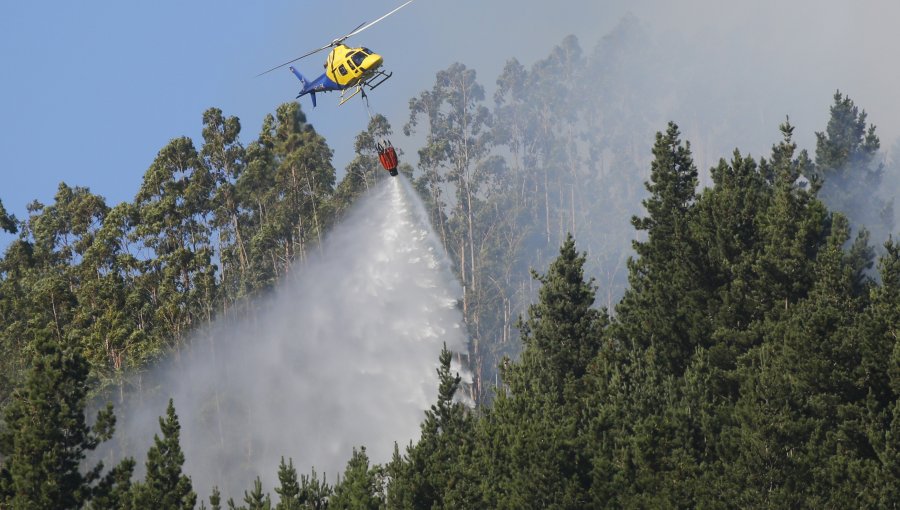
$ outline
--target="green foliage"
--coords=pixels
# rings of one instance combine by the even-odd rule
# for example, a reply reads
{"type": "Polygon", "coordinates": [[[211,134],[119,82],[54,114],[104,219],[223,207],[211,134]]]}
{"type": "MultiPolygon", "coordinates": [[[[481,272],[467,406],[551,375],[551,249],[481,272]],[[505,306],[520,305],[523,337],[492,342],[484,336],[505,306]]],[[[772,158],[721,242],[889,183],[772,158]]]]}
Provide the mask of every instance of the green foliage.
{"type": "Polygon", "coordinates": [[[180,427],[172,399],[170,398],[165,418],[160,417],[159,421],[162,437],[154,434],[154,444],[148,451],[147,455],[145,480],[141,483],[136,483],[133,489],[135,510],[164,508],[171,509],[193,509],[198,498],[192,489],[190,478],[182,473],[184,457],[180,444],[180,427]]]}
{"type": "Polygon", "coordinates": [[[467,408],[461,403],[453,400],[461,381],[460,375],[450,372],[451,354],[445,346],[440,355],[438,400],[425,414],[425,420],[421,426],[422,433],[418,443],[407,446],[406,453],[402,458],[396,446],[393,460],[387,467],[387,473],[390,479],[387,489],[387,507],[408,509],[429,508],[475,508],[480,507],[475,489],[477,482],[472,472],[466,469],[466,459],[470,456],[473,445],[473,419],[467,408]]]}
{"type": "Polygon", "coordinates": [[[592,280],[585,281],[583,267],[586,255],[577,253],[574,239],[569,235],[545,275],[533,274],[541,284],[538,302],[530,307],[527,319],[519,322],[525,347],[519,361],[505,363],[503,376],[509,390],[497,398],[491,411],[479,423],[478,433],[486,441],[475,448],[476,463],[490,481],[482,494],[488,506],[500,508],[582,508],[588,504],[593,461],[585,447],[588,430],[587,416],[583,411],[584,399],[589,398],[588,366],[601,351],[607,319],[605,313],[592,308],[595,290],[592,280]],[[502,463],[490,462],[495,458],[505,459],[502,463]]]}
{"type": "MultiPolygon", "coordinates": [[[[268,494],[264,494],[262,490],[262,484],[258,476],[254,481],[254,486],[251,492],[244,491],[244,502],[247,506],[235,507],[241,510],[271,510],[271,502],[268,494]]],[[[232,501],[229,499],[229,508],[235,508],[232,501]]]]}
{"type": "Polygon", "coordinates": [[[6,210],[3,206],[0,200],[0,230],[3,230],[14,235],[17,231],[16,220],[14,215],[9,215],[6,210]]]}
{"type": "Polygon", "coordinates": [[[135,460],[129,457],[123,460],[104,477],[99,482],[88,507],[93,510],[128,510],[132,508],[131,494],[133,473],[135,465],[135,460]]]}
{"type": "Polygon", "coordinates": [[[876,239],[883,240],[893,231],[894,214],[892,208],[892,202],[881,195],[884,167],[878,156],[880,141],[873,124],[866,125],[867,113],[859,109],[849,97],[837,91],[834,96],[834,103],[830,109],[830,117],[825,132],[816,132],[816,171],[810,175],[822,183],[820,198],[831,208],[848,216],[855,227],[864,227],[874,232],[876,239]]]}
{"type": "Polygon", "coordinates": [[[0,408],[8,403],[13,386],[21,381],[28,364],[24,339],[44,333],[78,343],[91,366],[90,378],[102,386],[125,384],[129,373],[182,346],[189,333],[224,311],[250,312],[246,298],[271,286],[295,259],[303,259],[310,247],[317,244],[333,219],[332,210],[347,207],[331,205],[334,180],[330,149],[307,123],[297,103],[283,105],[266,119],[259,137],[246,147],[239,141],[241,122],[212,107],[203,114],[203,144],[198,149],[189,137],[175,138],[162,148],[146,172],[134,201],[108,207],[103,199],[84,188],[60,184],[52,204],[30,203],[28,217],[22,222],[0,210],[0,229],[19,232],[0,262],[0,408]]]}
{"type": "MultiPolygon", "coordinates": [[[[570,36],[528,68],[512,58],[499,75],[491,109],[473,70],[456,63],[436,74],[434,86],[411,100],[407,132],[424,131],[417,169],[403,168],[425,200],[430,218],[464,287],[463,314],[472,340],[468,354],[477,409],[456,401],[462,383],[445,348],[440,356],[438,401],[425,413],[421,437],[383,466],[371,465],[364,448],[355,451],[334,488],[313,471],[298,478],[292,459],[279,465],[276,509],[323,508],[892,507],[900,497],[900,248],[891,240],[878,253],[879,282],[870,278],[876,254],[869,241],[881,242],[892,228],[890,204],[877,194],[884,183],[876,130],[848,97],[836,92],[827,128],[817,135],[815,162],[793,142],[794,127],[786,121],[770,156],[756,160],[737,150],[710,170],[710,187],[700,190],[691,148],[674,122],[656,135],[650,161],[642,153],[652,131],[640,102],[672,101],[644,79],[626,90],[615,80],[648,63],[640,24],[628,17],[587,55],[570,36]],[[611,308],[624,291],[612,318],[596,302],[611,308]],[[630,262],[622,240],[635,240],[630,262]]],[[[101,466],[79,471],[84,455],[112,433],[113,414],[106,408],[89,428],[82,417],[88,388],[123,382],[127,374],[182,346],[190,332],[220,314],[254,314],[250,297],[268,288],[311,252],[357,197],[386,178],[374,154],[374,144],[393,132],[386,118],[376,115],[355,141],[356,157],[336,188],[330,149],[294,102],[265,117],[258,136],[243,145],[240,121],[213,107],[203,113],[202,146],[183,136],[166,144],[148,169],[133,202],[111,206],[85,188],[60,184],[51,204],[32,203],[21,222],[0,207],[0,230],[18,234],[0,261],[0,508],[192,508],[197,500],[183,469],[178,422],[171,402],[148,456],[146,479],[134,482],[131,458],[101,476],[101,466]]],[[[239,508],[271,508],[258,478],[239,508]]],[[[217,488],[208,500],[213,509],[222,508],[217,488]]],[[[722,122],[746,123],[723,110],[722,122]]]]}
{"type": "Polygon", "coordinates": [[[210,504],[210,510],[221,510],[221,494],[218,487],[213,487],[212,491],[209,498],[210,504]]]}
{"type": "Polygon", "coordinates": [[[538,303],[529,307],[528,318],[519,324],[524,348],[520,363],[512,367],[504,373],[504,379],[514,394],[548,398],[552,401],[562,402],[566,384],[571,380],[578,380],[586,374],[587,366],[598,353],[601,345],[601,315],[593,306],[596,291],[592,280],[585,282],[583,267],[586,255],[576,253],[574,239],[570,234],[561,247],[559,257],[553,261],[545,275],[534,274],[534,278],[541,283],[538,303]]]}
{"type": "Polygon", "coordinates": [[[691,235],[691,223],[696,198],[697,170],[694,165],[689,142],[682,143],[677,125],[670,121],[665,133],[656,133],[650,179],[646,186],[651,195],[643,201],[648,216],[632,218],[635,229],[647,232],[647,241],[634,241],[633,245],[638,258],[629,261],[629,288],[617,308],[620,327],[625,329],[623,341],[644,348],[652,348],[660,363],[676,374],[682,373],[697,344],[705,341],[709,334],[701,317],[706,306],[703,285],[710,274],[703,266],[699,247],[691,235]]]}
{"type": "Polygon", "coordinates": [[[370,467],[364,446],[358,450],[354,448],[352,456],[347,465],[343,478],[334,486],[334,494],[329,500],[329,508],[335,509],[360,510],[378,510],[384,507],[385,502],[384,475],[381,467],[370,467]]]}
{"type": "MultiPolygon", "coordinates": [[[[103,468],[101,463],[83,473],[80,468],[86,454],[111,437],[114,429],[115,421],[111,404],[98,412],[93,426],[87,425],[84,414],[88,391],[88,365],[75,345],[45,335],[35,337],[32,343],[32,360],[24,384],[13,393],[11,401],[4,411],[3,426],[0,430],[0,456],[3,460],[0,470],[0,506],[16,509],[47,508],[78,508],[90,501],[103,468]]],[[[124,464],[108,475],[117,481],[130,473],[130,466],[124,464]]],[[[108,479],[101,481],[99,492],[106,492],[112,483],[108,479]]]]}
{"type": "Polygon", "coordinates": [[[296,470],[290,458],[286,465],[282,457],[278,471],[279,487],[274,489],[280,500],[275,506],[275,510],[324,509],[329,506],[331,497],[334,493],[332,487],[327,484],[324,478],[320,481],[314,469],[310,475],[301,475],[298,483],[296,470]]]}
{"type": "Polygon", "coordinates": [[[276,506],[276,510],[296,510],[300,508],[299,496],[300,494],[300,486],[297,477],[296,469],[294,468],[292,458],[286,465],[282,456],[279,467],[278,476],[280,486],[274,490],[279,495],[279,501],[276,506]]]}
{"type": "Polygon", "coordinates": [[[436,74],[434,87],[410,101],[410,118],[403,132],[410,134],[424,123],[426,144],[418,153],[420,174],[412,182],[424,197],[432,225],[448,253],[463,286],[462,308],[470,338],[470,358],[474,375],[473,392],[477,400],[488,397],[484,381],[489,378],[497,359],[497,352],[509,340],[513,317],[510,310],[513,299],[512,266],[523,236],[516,229],[519,211],[508,209],[512,183],[507,178],[505,161],[494,153],[493,115],[484,104],[484,90],[477,80],[475,71],[458,62],[436,74]]]}
{"type": "Polygon", "coordinates": [[[332,488],[326,481],[325,474],[320,481],[314,468],[308,476],[304,474],[300,476],[300,485],[299,494],[296,500],[300,503],[300,508],[316,510],[323,510],[327,508],[329,499],[333,492],[332,488]]]}
{"type": "Polygon", "coordinates": [[[345,176],[335,189],[333,200],[335,213],[339,215],[346,211],[355,199],[390,176],[383,168],[379,160],[376,145],[390,138],[392,131],[390,124],[383,115],[376,114],[370,120],[366,130],[357,135],[354,145],[356,156],[347,167],[345,176]]]}

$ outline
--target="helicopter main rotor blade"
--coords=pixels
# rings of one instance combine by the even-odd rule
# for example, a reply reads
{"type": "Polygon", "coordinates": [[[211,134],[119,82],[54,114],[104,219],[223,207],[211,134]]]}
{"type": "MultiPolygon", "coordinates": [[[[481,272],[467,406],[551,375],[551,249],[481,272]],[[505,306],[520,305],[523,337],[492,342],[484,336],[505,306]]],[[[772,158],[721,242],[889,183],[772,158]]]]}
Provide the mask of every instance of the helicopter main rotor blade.
{"type": "Polygon", "coordinates": [[[346,35],[332,41],[331,45],[334,46],[341,43],[341,42],[349,37],[366,24],[366,22],[363,22],[356,27],[352,30],[346,35]]]}
{"type": "Polygon", "coordinates": [[[365,23],[361,25],[349,33],[338,40],[340,42],[367,29],[372,26],[396,12],[407,5],[413,2],[415,0],[409,0],[407,1],[381,17],[367,24],[365,23]]]}
{"type": "Polygon", "coordinates": [[[304,58],[329,48],[334,45],[333,43],[328,45],[318,48],[287,62],[283,63],[256,75],[256,77],[266,74],[270,72],[288,65],[296,61],[304,58]]]}
{"type": "Polygon", "coordinates": [[[329,44],[311,51],[294,59],[274,67],[256,75],[257,77],[263,75],[321,51],[338,45],[348,38],[365,30],[396,12],[407,5],[413,2],[415,0],[407,0],[407,1],[381,17],[369,23],[364,22],[358,26],[346,35],[334,40],[329,44]]]}

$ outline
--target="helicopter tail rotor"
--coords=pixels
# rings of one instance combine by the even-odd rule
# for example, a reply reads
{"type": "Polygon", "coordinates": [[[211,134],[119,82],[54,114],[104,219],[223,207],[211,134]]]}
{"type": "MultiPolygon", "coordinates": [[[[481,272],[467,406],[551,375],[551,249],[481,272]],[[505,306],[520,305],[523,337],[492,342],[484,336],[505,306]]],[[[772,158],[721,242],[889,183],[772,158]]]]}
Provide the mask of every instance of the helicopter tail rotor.
{"type": "Polygon", "coordinates": [[[301,83],[301,85],[305,88],[308,84],[307,80],[305,78],[297,69],[292,66],[289,69],[298,79],[301,83]]]}
{"type": "Polygon", "coordinates": [[[303,75],[295,68],[292,66],[288,69],[298,78],[301,83],[302,88],[300,92],[297,96],[297,99],[306,93],[309,93],[311,98],[314,109],[316,106],[316,94],[314,90],[308,91],[307,90],[309,84],[303,75]]]}

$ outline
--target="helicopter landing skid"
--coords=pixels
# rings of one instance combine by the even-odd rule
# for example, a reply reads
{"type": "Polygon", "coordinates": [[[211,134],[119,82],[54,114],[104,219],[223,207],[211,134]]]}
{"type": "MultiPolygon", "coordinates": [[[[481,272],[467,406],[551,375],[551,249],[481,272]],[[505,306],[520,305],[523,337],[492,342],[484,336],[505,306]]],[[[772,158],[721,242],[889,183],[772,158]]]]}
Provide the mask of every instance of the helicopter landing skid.
{"type": "Polygon", "coordinates": [[[393,73],[386,73],[383,71],[378,71],[373,77],[372,79],[368,80],[366,84],[369,88],[369,90],[373,90],[392,76],[393,73]],[[378,82],[373,84],[371,82],[375,80],[376,78],[380,78],[378,82]]]}
{"type": "Polygon", "coordinates": [[[362,86],[361,85],[357,85],[354,90],[353,93],[348,96],[344,97],[344,91],[342,91],[339,106],[350,100],[353,97],[361,92],[363,92],[362,86]]]}
{"type": "Polygon", "coordinates": [[[356,95],[362,93],[363,98],[367,97],[363,88],[365,85],[369,90],[373,90],[391,77],[393,73],[386,73],[382,71],[378,71],[370,78],[364,82],[359,83],[354,89],[352,93],[345,97],[342,89],[339,105],[342,105],[356,95]],[[377,79],[377,82],[371,83],[377,79]]]}

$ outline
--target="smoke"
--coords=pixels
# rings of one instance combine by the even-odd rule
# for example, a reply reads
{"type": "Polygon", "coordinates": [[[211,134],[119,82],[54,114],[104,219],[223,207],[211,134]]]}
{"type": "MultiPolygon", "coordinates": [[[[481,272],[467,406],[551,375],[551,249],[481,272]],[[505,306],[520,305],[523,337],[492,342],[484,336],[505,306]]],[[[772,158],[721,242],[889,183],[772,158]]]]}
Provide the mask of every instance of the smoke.
{"type": "MultiPolygon", "coordinates": [[[[595,59],[596,71],[574,104],[581,110],[598,112],[590,118],[617,122],[594,130],[588,143],[603,149],[603,161],[583,169],[581,206],[564,209],[585,212],[576,232],[580,247],[588,250],[592,272],[602,284],[607,306],[613,305],[625,283],[625,261],[635,234],[628,220],[639,211],[654,133],[674,119],[691,145],[705,185],[709,185],[708,168],[737,147],[755,157],[766,156],[781,137],[777,127],[789,115],[800,148],[815,151],[815,132],[824,130],[835,89],[849,95],[877,126],[884,150],[893,148],[884,186],[886,196],[896,196],[900,186],[900,104],[895,99],[900,73],[885,57],[897,45],[896,16],[900,7],[882,2],[761,1],[728,3],[700,0],[674,3],[655,0],[571,0],[564,3],[463,0],[459,2],[418,2],[356,41],[382,53],[395,78],[371,97],[374,107],[399,125],[408,115],[408,100],[433,86],[435,73],[457,60],[476,70],[490,97],[506,59],[516,57],[527,67],[542,59],[568,34],[576,34],[585,53],[595,59]]],[[[434,400],[436,384],[434,368],[441,342],[462,351],[464,341],[459,312],[449,304],[460,294],[411,194],[398,179],[377,188],[324,243],[322,251],[260,308],[266,310],[251,324],[220,323],[149,380],[163,381],[142,393],[142,401],[117,413],[131,453],[141,462],[167,398],[173,395],[184,429],[187,469],[202,496],[215,482],[234,494],[249,486],[249,479],[259,473],[270,489],[280,456],[292,457],[300,470],[313,465],[331,474],[342,468],[353,446],[364,444],[375,461],[385,461],[395,440],[402,444],[417,436],[423,409],[434,400]]],[[[354,158],[351,132],[368,120],[368,111],[360,101],[334,115],[332,104],[310,111],[310,119],[334,147],[338,168],[354,158]]],[[[313,23],[303,35],[304,41],[329,41],[342,18],[332,23],[313,23]]],[[[354,6],[360,21],[376,18],[399,3],[388,1],[354,6]]],[[[266,109],[256,105],[224,109],[252,119],[266,109]]],[[[409,154],[416,154],[421,138],[393,140],[409,154]]],[[[254,91],[236,95],[270,103],[272,96],[254,91]]],[[[548,90],[546,98],[566,91],[548,90]]]]}
{"type": "Polygon", "coordinates": [[[119,410],[118,445],[142,465],[168,398],[173,397],[182,427],[182,444],[186,458],[185,469],[201,499],[217,484],[225,495],[239,496],[259,474],[270,492],[277,482],[276,472],[281,457],[292,458],[299,472],[326,472],[331,483],[349,460],[353,447],[364,445],[373,463],[389,461],[395,441],[402,447],[418,437],[424,412],[436,398],[438,356],[443,344],[457,352],[464,352],[466,339],[456,299],[462,292],[449,271],[447,261],[426,220],[423,207],[403,177],[384,181],[366,196],[324,242],[320,250],[259,307],[261,311],[249,322],[220,321],[144,380],[140,395],[128,399],[119,410]]]}

